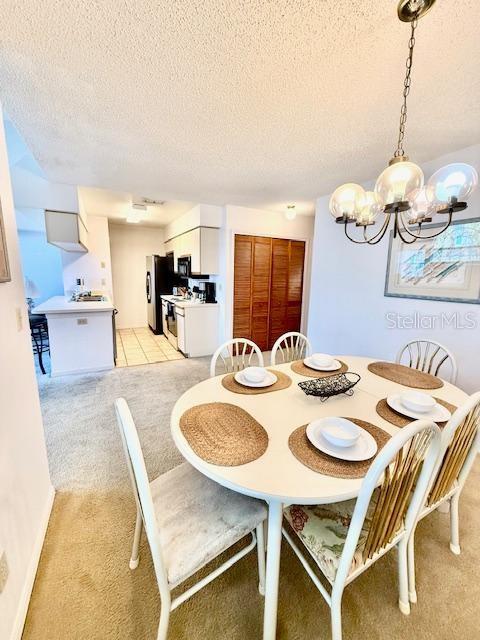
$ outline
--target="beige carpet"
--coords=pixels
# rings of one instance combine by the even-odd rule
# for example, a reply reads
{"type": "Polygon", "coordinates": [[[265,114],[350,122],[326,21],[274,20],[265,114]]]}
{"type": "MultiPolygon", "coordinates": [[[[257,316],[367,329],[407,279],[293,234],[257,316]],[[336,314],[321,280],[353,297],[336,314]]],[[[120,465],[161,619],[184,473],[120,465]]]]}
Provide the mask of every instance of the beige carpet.
{"type": "MultiPolygon", "coordinates": [[[[116,370],[102,375],[41,381],[42,404],[53,480],[58,491],[22,640],[155,640],[159,609],[159,601],[148,548],[143,539],[140,564],[136,571],[129,571],[128,564],[135,512],[112,408],[113,398],[124,394],[136,418],[151,477],[177,464],[180,459],[169,437],[169,413],[174,400],[187,388],[208,375],[205,360],[185,360],[116,370]]],[[[407,618],[397,609],[396,560],[392,552],[346,589],[343,608],[344,640],[425,639],[447,640],[452,637],[473,640],[479,638],[480,588],[479,572],[480,562],[480,500],[478,493],[480,469],[477,464],[461,500],[461,557],[451,554],[448,547],[448,516],[436,512],[421,523],[417,540],[419,602],[407,618]]],[[[255,555],[251,554],[172,614],[169,638],[196,640],[241,640],[261,638],[263,600],[257,591],[255,555]]],[[[282,550],[278,636],[279,640],[329,639],[329,609],[286,544],[282,550]]]]}

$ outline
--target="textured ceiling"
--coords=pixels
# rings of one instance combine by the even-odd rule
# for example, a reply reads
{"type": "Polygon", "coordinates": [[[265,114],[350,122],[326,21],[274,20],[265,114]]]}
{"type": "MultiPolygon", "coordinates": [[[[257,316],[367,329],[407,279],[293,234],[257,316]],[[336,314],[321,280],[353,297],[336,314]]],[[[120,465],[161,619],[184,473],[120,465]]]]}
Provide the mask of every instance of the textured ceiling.
{"type": "MultiPolygon", "coordinates": [[[[3,1],[0,16],[0,98],[48,177],[56,181],[106,188],[155,198],[275,208],[296,201],[305,211],[316,196],[329,192],[338,182],[369,179],[383,168],[394,150],[409,28],[396,19],[396,1],[387,0],[198,0],[166,2],[111,0],[66,3],[62,0],[3,1]]],[[[480,37],[480,3],[476,0],[440,0],[419,25],[406,145],[410,158],[421,161],[480,141],[480,37]]]]}
{"type": "MultiPolygon", "coordinates": [[[[114,222],[120,224],[127,223],[126,219],[132,210],[132,203],[142,203],[142,198],[129,193],[117,192],[103,189],[84,187],[80,187],[79,194],[85,212],[89,215],[95,215],[106,216],[114,222]]],[[[161,204],[148,205],[145,212],[141,217],[141,226],[165,226],[174,219],[185,213],[195,206],[194,202],[165,201],[161,204]]]]}

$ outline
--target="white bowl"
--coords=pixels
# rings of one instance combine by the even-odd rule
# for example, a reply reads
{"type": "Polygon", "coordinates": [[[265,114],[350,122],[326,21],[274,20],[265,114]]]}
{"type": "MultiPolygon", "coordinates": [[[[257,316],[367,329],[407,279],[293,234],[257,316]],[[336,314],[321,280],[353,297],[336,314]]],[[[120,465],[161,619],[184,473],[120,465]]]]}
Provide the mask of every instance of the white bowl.
{"type": "Polygon", "coordinates": [[[401,403],[408,409],[416,412],[425,413],[431,412],[436,407],[436,400],[427,394],[415,391],[402,393],[400,396],[401,403]]]}
{"type": "Polygon", "coordinates": [[[265,368],[254,366],[248,367],[243,370],[243,375],[246,380],[250,382],[256,383],[260,383],[264,381],[267,374],[265,368]]]}
{"type": "Polygon", "coordinates": [[[331,444],[338,447],[349,447],[355,444],[360,435],[360,430],[358,426],[352,422],[344,418],[331,417],[333,418],[324,419],[326,420],[322,426],[321,431],[322,436],[331,444]]]}
{"type": "Polygon", "coordinates": [[[333,365],[334,360],[333,356],[326,354],[319,353],[315,353],[310,356],[311,361],[315,366],[322,367],[329,367],[333,365]]]}

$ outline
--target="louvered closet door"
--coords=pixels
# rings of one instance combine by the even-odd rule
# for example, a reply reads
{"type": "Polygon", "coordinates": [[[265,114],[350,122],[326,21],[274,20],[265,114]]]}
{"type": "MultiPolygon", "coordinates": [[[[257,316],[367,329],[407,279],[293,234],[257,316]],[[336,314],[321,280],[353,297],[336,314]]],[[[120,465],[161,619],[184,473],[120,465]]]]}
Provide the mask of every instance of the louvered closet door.
{"type": "Polygon", "coordinates": [[[253,236],[235,235],[235,242],[234,273],[234,299],[233,332],[233,337],[241,337],[250,338],[251,334],[251,302],[252,280],[253,236]]]}
{"type": "Polygon", "coordinates": [[[303,281],[303,268],[305,249],[305,242],[254,236],[235,235],[234,275],[234,309],[233,336],[252,339],[262,350],[271,349],[277,338],[286,332],[300,329],[303,281]]]}
{"type": "Polygon", "coordinates": [[[271,249],[272,241],[270,238],[258,237],[254,237],[253,244],[252,287],[252,296],[251,339],[259,346],[262,351],[268,349],[269,324],[270,290],[271,266],[271,249]]]}
{"type": "Polygon", "coordinates": [[[272,244],[272,271],[270,305],[269,348],[271,348],[277,339],[287,330],[288,290],[289,266],[289,240],[277,239],[273,239],[272,244]]]}
{"type": "Polygon", "coordinates": [[[287,299],[288,297],[286,331],[299,331],[301,324],[302,298],[303,286],[303,277],[305,250],[305,243],[302,241],[290,241],[288,288],[287,299]]]}

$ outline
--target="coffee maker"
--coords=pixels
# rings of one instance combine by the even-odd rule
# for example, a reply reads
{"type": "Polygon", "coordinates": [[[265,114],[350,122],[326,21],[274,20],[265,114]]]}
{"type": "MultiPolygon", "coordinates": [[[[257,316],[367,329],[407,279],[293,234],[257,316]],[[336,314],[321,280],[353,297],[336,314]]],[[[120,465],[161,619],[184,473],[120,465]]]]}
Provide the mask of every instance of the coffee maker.
{"type": "Polygon", "coordinates": [[[204,283],[205,291],[205,303],[216,303],[216,284],[213,282],[206,282],[204,283]]]}

